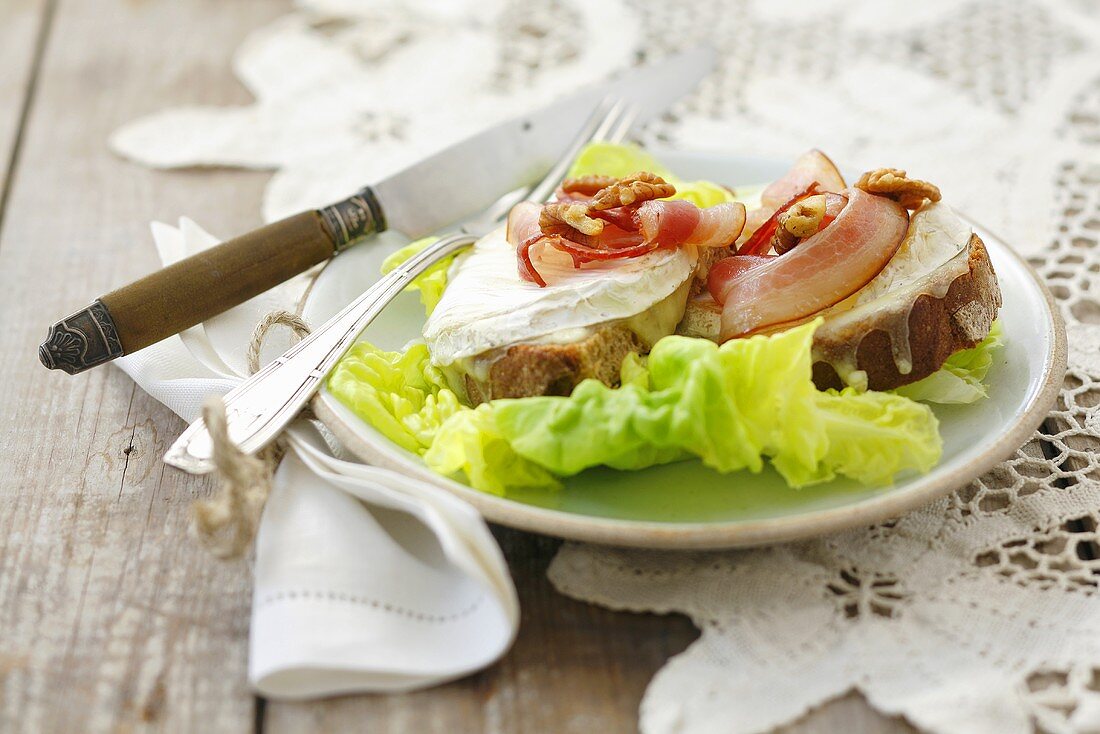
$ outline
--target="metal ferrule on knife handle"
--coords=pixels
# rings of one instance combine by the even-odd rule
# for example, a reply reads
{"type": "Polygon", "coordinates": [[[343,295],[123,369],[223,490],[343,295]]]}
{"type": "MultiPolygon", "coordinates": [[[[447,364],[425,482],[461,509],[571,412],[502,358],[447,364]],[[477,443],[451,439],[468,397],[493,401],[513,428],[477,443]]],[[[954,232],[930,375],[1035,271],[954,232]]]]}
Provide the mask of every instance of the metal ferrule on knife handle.
{"type": "Polygon", "coordinates": [[[386,224],[380,207],[371,189],[366,187],[351,197],[318,210],[324,227],[334,244],[336,253],[342,251],[364,237],[385,230],[386,224]]]}
{"type": "Polygon", "coordinates": [[[39,349],[40,360],[46,367],[74,374],[138,350],[180,332],[248,300],[326,260],[366,236],[384,230],[385,224],[375,198],[368,187],[344,200],[317,210],[304,212],[273,223],[196,254],[105,295],[89,306],[54,324],[39,349]]]}

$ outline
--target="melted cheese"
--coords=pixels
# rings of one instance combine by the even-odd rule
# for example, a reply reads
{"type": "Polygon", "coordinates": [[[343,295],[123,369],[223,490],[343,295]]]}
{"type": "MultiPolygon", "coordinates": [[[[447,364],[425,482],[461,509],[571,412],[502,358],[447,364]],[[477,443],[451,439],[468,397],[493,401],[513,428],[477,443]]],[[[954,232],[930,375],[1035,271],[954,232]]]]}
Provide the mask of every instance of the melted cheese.
{"type": "Polygon", "coordinates": [[[569,257],[555,251],[541,253],[536,265],[549,285],[544,288],[519,278],[514,248],[507,242],[503,228],[485,236],[455,262],[447,289],[424,327],[424,334],[434,365],[445,366],[505,346],[521,343],[572,341],[592,327],[605,323],[631,319],[665,300],[693,276],[698,256],[689,248],[660,250],[638,258],[592,263],[575,270],[569,257]]]}
{"type": "Polygon", "coordinates": [[[906,375],[912,370],[908,321],[911,308],[922,293],[938,299],[943,298],[956,278],[968,272],[971,229],[944,203],[927,204],[913,214],[908,232],[897,253],[874,279],[846,300],[823,312],[826,320],[815,335],[825,342],[844,344],[841,349],[830,349],[827,355],[815,344],[815,359],[831,363],[844,384],[866,390],[866,374],[856,367],[859,340],[849,337],[864,330],[864,324],[873,322],[876,328],[887,332],[890,338],[893,358],[899,374],[906,375]]]}

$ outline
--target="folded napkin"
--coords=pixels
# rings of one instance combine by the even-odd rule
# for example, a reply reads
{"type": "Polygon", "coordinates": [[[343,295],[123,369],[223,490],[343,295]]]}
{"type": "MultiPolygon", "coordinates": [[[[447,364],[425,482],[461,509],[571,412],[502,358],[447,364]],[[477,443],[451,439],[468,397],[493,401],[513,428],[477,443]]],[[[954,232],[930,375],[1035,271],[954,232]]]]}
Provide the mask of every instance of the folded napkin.
{"type": "MultiPolygon", "coordinates": [[[[257,534],[249,667],[249,682],[263,696],[290,699],[369,691],[401,691],[429,686],[469,674],[494,662],[509,648],[520,622],[517,598],[504,558],[483,520],[471,506],[439,488],[394,472],[346,460],[345,451],[313,424],[300,420],[288,429],[289,450],[277,470],[257,534]]],[[[143,389],[188,421],[198,417],[205,396],[226,393],[246,375],[246,348],[255,324],[273,309],[291,310],[302,284],[292,282],[267,292],[230,311],[117,362],[143,389]]],[[[165,266],[218,242],[189,219],[181,219],[179,228],[155,222],[152,233],[161,259],[165,266]]],[[[289,335],[273,334],[262,354],[272,356],[289,347],[289,335]]]]}

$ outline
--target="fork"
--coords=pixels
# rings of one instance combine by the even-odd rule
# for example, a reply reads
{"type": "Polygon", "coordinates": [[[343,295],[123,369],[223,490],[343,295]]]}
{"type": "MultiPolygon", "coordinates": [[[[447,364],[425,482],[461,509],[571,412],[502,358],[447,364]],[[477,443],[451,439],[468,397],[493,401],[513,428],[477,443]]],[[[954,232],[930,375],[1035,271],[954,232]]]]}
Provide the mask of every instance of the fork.
{"type": "MultiPolygon", "coordinates": [[[[444,258],[458,252],[501,225],[514,205],[522,201],[543,202],[548,200],[564,178],[572,161],[586,144],[595,140],[621,141],[629,131],[638,114],[637,107],[606,101],[595,109],[566,152],[537,185],[507,193],[476,216],[460,225],[456,232],[442,237],[395,268],[338,313],[295,345],[224,396],[229,439],[245,454],[254,454],[277,437],[308,403],[327,374],[355,341],[358,336],[413,279],[444,258]]],[[[178,437],[163,458],[166,463],[196,475],[214,470],[212,441],[203,420],[199,417],[178,437]]]]}

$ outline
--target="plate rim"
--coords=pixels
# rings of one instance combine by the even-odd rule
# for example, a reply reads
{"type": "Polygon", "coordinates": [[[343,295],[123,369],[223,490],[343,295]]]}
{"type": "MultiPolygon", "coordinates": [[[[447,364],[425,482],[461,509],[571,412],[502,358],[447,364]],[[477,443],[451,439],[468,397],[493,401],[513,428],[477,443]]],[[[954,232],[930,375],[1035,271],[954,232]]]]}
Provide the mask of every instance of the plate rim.
{"type": "MultiPolygon", "coordinates": [[[[380,448],[362,433],[355,431],[341,411],[356,421],[362,422],[323,387],[310,402],[315,415],[355,456],[369,463],[404,473],[443,489],[470,503],[489,521],[525,531],[598,544],[640,548],[694,550],[746,547],[805,539],[882,521],[916,508],[943,495],[993,468],[1023,445],[1042,422],[1059,393],[1067,367],[1068,353],[1067,341],[1062,314],[1051,292],[1030,263],[1003,239],[987,228],[974,224],[994,238],[1036,286],[1046,306],[1045,332],[1051,336],[1051,347],[1047,353],[1038,390],[1009,427],[979,455],[939,477],[902,491],[887,491],[854,504],[780,517],[736,521],[667,523],[655,521],[626,520],[579,514],[531,505],[477,490],[435,473],[396,447],[380,448]]],[[[694,155],[698,151],[677,151],[694,155]]],[[[304,307],[308,294],[300,300],[304,307]]]]}

